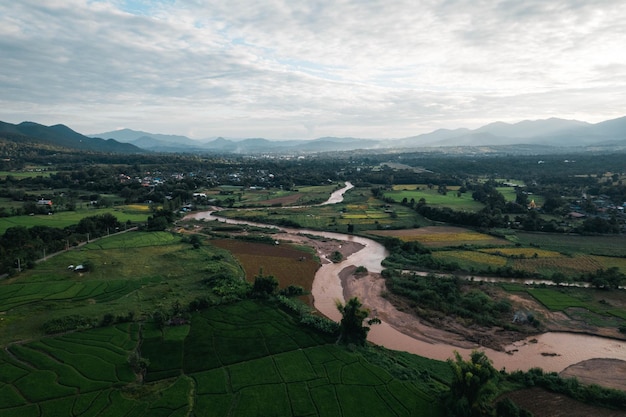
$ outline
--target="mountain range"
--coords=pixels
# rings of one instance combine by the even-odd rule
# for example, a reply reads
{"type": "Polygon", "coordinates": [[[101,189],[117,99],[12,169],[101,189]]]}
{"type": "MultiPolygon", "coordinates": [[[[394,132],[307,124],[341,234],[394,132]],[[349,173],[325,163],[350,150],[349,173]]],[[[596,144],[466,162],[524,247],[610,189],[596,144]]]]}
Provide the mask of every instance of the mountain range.
{"type": "Polygon", "coordinates": [[[312,152],[345,151],[357,149],[386,149],[436,147],[461,147],[526,145],[560,147],[626,147],[626,116],[594,124],[580,121],[554,118],[533,121],[527,120],[512,124],[501,122],[495,122],[473,130],[464,128],[451,130],[441,129],[432,132],[411,137],[395,139],[371,139],[326,137],[310,140],[290,140],[274,141],[260,138],[248,139],[227,139],[220,137],[216,139],[194,140],[184,136],[162,135],[126,129],[91,135],[97,137],[110,138],[133,144],[143,149],[160,152],[184,152],[203,151],[239,153],[286,152],[312,152]]]}
{"type": "Polygon", "coordinates": [[[32,122],[23,122],[19,124],[0,122],[0,137],[17,142],[37,142],[50,146],[86,151],[120,153],[166,152],[179,153],[226,153],[249,154],[270,153],[297,154],[362,150],[404,150],[434,148],[456,153],[460,149],[474,153],[480,147],[480,152],[555,152],[559,150],[609,150],[626,149],[626,116],[594,124],[580,121],[554,118],[539,120],[527,120],[514,124],[495,122],[476,129],[439,129],[427,134],[395,139],[366,139],[346,137],[326,137],[309,140],[296,139],[290,140],[270,140],[262,138],[230,139],[221,137],[196,141],[184,136],[158,134],[125,129],[84,136],[64,125],[46,126],[32,122]]]}

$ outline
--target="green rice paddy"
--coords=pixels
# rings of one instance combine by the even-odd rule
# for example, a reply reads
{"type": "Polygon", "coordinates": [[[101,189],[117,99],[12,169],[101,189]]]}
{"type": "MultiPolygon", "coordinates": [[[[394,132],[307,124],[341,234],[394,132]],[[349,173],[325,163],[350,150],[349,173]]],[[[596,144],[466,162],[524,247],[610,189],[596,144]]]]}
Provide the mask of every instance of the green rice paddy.
{"type": "Polygon", "coordinates": [[[154,416],[355,416],[370,415],[383,416],[444,415],[436,399],[450,377],[450,368],[444,363],[399,353],[390,366],[389,352],[377,348],[349,351],[320,334],[297,325],[292,317],[268,304],[248,301],[209,309],[191,316],[190,324],[161,331],[149,325],[141,332],[137,324],[125,324],[73,333],[10,346],[8,350],[0,352],[0,413],[4,416],[154,416]],[[143,383],[139,383],[126,359],[139,343],[140,332],[144,334],[140,352],[150,363],[143,383]],[[395,374],[400,367],[421,377],[402,378],[395,374]]]}

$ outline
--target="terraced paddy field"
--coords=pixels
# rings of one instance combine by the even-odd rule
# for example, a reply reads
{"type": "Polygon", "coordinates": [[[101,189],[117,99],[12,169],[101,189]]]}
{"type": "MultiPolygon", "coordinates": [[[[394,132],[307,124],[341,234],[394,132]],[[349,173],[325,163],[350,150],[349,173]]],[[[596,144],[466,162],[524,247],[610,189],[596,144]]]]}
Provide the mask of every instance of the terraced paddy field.
{"type": "Polygon", "coordinates": [[[139,327],[133,323],[73,333],[10,346],[7,350],[0,352],[0,391],[3,400],[0,404],[0,415],[5,416],[163,416],[364,416],[443,416],[437,397],[452,377],[448,364],[405,354],[390,355],[385,350],[373,348],[349,351],[320,334],[297,325],[292,317],[270,305],[258,302],[246,301],[193,314],[188,324],[159,330],[147,324],[142,332],[141,354],[150,364],[141,383],[127,360],[139,344],[139,327]]]}
{"type": "Polygon", "coordinates": [[[59,254],[13,277],[0,281],[0,344],[42,334],[42,326],[46,321],[71,315],[78,315],[89,323],[98,322],[106,314],[125,315],[131,312],[137,317],[149,316],[155,309],[168,308],[175,302],[185,305],[200,296],[214,296],[204,280],[216,276],[223,276],[241,280],[243,273],[227,251],[204,243],[196,250],[192,245],[181,241],[181,237],[165,232],[128,232],[95,241],[76,249],[59,254]],[[78,272],[67,267],[80,264],[89,265],[88,271],[78,272]]]}

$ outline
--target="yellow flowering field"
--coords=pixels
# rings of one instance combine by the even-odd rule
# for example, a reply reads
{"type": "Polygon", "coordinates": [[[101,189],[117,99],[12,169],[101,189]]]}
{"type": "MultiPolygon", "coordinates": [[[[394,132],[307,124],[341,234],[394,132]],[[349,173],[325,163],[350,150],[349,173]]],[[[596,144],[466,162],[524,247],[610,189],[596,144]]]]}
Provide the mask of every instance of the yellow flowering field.
{"type": "Polygon", "coordinates": [[[147,204],[131,204],[123,206],[124,209],[135,211],[145,212],[150,211],[150,206],[147,204]]]}

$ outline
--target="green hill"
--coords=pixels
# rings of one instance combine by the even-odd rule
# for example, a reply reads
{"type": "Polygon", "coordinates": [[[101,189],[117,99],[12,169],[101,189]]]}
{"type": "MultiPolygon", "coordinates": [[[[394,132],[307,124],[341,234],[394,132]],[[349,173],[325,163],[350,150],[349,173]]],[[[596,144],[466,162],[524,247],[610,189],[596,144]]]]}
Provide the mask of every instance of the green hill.
{"type": "Polygon", "coordinates": [[[0,121],[0,139],[22,144],[39,145],[46,148],[53,147],[69,150],[111,153],[144,153],[145,151],[131,144],[121,143],[115,140],[111,139],[106,140],[98,138],[91,138],[83,135],[75,131],[64,125],[45,126],[34,122],[23,122],[17,125],[0,121]]]}

